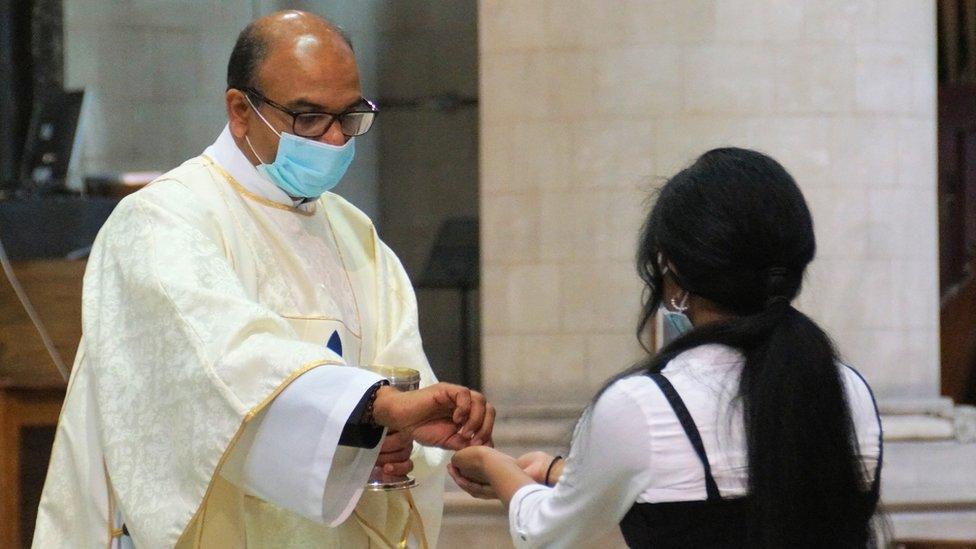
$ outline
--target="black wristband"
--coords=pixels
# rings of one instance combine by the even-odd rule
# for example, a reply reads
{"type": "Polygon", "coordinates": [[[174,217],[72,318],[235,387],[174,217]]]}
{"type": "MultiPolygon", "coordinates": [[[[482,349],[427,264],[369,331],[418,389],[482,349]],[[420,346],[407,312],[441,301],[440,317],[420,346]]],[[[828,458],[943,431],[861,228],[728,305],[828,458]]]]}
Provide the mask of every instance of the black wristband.
{"type": "Polygon", "coordinates": [[[547,469],[546,474],[544,480],[544,485],[551,487],[549,480],[552,470],[554,466],[558,461],[563,459],[563,457],[558,455],[553,458],[547,469]]]}
{"type": "Polygon", "coordinates": [[[375,423],[373,411],[375,401],[378,391],[381,387],[390,385],[389,381],[384,379],[371,386],[366,395],[365,400],[365,408],[360,421],[360,424],[376,427],[381,427],[375,423]]]}

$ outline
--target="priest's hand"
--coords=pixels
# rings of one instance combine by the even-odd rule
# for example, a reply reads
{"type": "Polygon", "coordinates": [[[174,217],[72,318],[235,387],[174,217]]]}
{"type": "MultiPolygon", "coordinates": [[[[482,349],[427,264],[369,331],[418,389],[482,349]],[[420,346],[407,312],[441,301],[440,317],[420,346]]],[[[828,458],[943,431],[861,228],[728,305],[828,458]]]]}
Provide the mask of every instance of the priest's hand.
{"type": "Polygon", "coordinates": [[[383,440],[381,447],[380,453],[376,462],[376,466],[382,468],[382,473],[388,476],[399,477],[407,475],[413,468],[413,463],[410,457],[413,449],[413,440],[408,434],[401,432],[389,432],[383,440]]]}
{"type": "Polygon", "coordinates": [[[453,450],[458,450],[469,446],[490,443],[495,416],[495,411],[482,394],[461,386],[447,383],[438,383],[419,390],[403,392],[388,386],[381,387],[377,392],[373,408],[374,421],[392,430],[405,433],[421,444],[453,450]]]}

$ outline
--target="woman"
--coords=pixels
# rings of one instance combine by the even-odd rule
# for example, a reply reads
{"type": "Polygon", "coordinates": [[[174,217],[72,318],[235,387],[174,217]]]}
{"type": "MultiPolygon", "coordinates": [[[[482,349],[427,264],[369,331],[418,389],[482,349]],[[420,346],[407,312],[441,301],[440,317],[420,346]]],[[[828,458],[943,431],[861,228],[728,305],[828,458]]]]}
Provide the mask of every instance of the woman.
{"type": "Polygon", "coordinates": [[[518,547],[579,547],[602,537],[618,523],[628,544],[635,547],[863,547],[870,542],[870,520],[877,504],[881,454],[881,426],[869,387],[853,369],[840,363],[829,338],[811,319],[791,306],[815,251],[812,219],[798,186],[781,165],[761,153],[728,147],[709,151],[666,183],[642,230],[637,267],[647,289],[638,335],[643,334],[661,304],[665,323],[676,336],[657,353],[615,379],[602,390],[578,424],[567,460],[536,452],[516,460],[488,447],[471,447],[455,454],[450,472],[460,486],[478,497],[497,497],[508,506],[512,539],[518,547]]]}

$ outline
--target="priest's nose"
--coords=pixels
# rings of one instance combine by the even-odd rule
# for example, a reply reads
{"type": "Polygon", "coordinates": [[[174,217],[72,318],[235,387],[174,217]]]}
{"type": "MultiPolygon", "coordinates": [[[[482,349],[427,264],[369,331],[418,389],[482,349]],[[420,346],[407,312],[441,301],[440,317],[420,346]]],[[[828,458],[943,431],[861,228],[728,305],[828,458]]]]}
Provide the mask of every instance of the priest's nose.
{"type": "Polygon", "coordinates": [[[335,146],[342,146],[350,139],[341,132],[341,125],[339,121],[335,120],[325,133],[319,139],[319,141],[335,146]]]}

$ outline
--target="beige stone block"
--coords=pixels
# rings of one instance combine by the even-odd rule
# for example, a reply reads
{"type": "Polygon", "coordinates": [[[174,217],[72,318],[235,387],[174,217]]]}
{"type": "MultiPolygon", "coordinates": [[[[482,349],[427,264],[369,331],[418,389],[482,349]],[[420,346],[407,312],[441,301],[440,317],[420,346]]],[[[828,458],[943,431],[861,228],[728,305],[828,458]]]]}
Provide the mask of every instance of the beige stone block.
{"type": "Polygon", "coordinates": [[[600,225],[606,218],[607,208],[604,194],[598,191],[585,190],[569,192],[565,191],[546,192],[542,194],[539,215],[539,228],[540,254],[543,260],[551,262],[581,262],[593,259],[597,251],[595,235],[600,225]]]}
{"type": "Polygon", "coordinates": [[[877,4],[877,22],[879,33],[878,37],[881,42],[904,43],[923,48],[934,53],[937,34],[936,25],[936,3],[916,0],[885,0],[877,4]]]}
{"type": "MultiPolygon", "coordinates": [[[[887,330],[902,330],[909,328],[907,315],[912,314],[905,307],[906,302],[904,298],[911,289],[904,286],[906,273],[899,273],[897,268],[905,266],[887,259],[871,259],[857,263],[864,283],[863,292],[859,300],[863,303],[861,307],[865,312],[864,318],[851,328],[887,330]]],[[[927,311],[917,311],[927,317],[927,311]]]]}
{"type": "Polygon", "coordinates": [[[896,156],[897,168],[895,183],[900,187],[915,187],[927,189],[933,189],[937,183],[938,172],[937,165],[938,158],[937,149],[936,120],[934,116],[924,116],[908,118],[899,121],[897,133],[898,147],[896,156]]]}
{"type": "Polygon", "coordinates": [[[868,43],[877,41],[879,34],[877,20],[878,0],[819,0],[804,3],[804,16],[803,35],[805,39],[813,42],[852,43],[868,43]]]}
{"type": "Polygon", "coordinates": [[[814,221],[814,230],[817,243],[817,257],[822,258],[856,260],[863,259],[868,253],[868,231],[871,219],[864,215],[868,193],[867,189],[856,185],[843,186],[809,187],[802,189],[814,221]]]}
{"type": "Polygon", "coordinates": [[[619,117],[603,117],[580,122],[572,127],[573,152],[572,156],[573,186],[579,188],[633,188],[643,184],[655,175],[654,170],[655,127],[653,121],[627,119],[619,117]]]}
{"type": "Polygon", "coordinates": [[[801,294],[795,303],[796,307],[810,316],[832,335],[848,333],[863,329],[868,313],[866,296],[870,295],[879,299],[888,299],[886,294],[871,294],[871,274],[866,271],[869,266],[865,262],[848,259],[820,258],[809,265],[801,294]]]}
{"type": "Polygon", "coordinates": [[[898,310],[892,315],[897,321],[898,326],[905,329],[926,331],[939,328],[940,322],[938,272],[933,268],[936,262],[932,260],[903,260],[897,259],[892,261],[892,275],[898,310]]]}
{"type": "Polygon", "coordinates": [[[604,386],[606,382],[648,356],[638,343],[634,332],[627,332],[608,334],[594,334],[586,337],[586,349],[587,383],[594,393],[604,386]]]}
{"type": "Polygon", "coordinates": [[[511,331],[506,296],[509,266],[495,265],[483,260],[480,271],[480,288],[481,332],[486,336],[510,335],[511,331]]]}
{"type": "Polygon", "coordinates": [[[592,394],[586,382],[585,339],[574,335],[539,335],[486,336],[484,340],[486,361],[482,373],[488,397],[501,403],[540,404],[555,404],[566,401],[583,402],[592,394]]]}
{"type": "Polygon", "coordinates": [[[759,150],[774,158],[784,166],[802,188],[821,185],[829,185],[830,153],[829,142],[830,122],[821,116],[773,116],[755,118],[756,130],[749,140],[739,145],[759,150]]]}
{"type": "Polygon", "coordinates": [[[713,42],[715,38],[717,21],[716,4],[711,0],[658,1],[650,0],[630,0],[622,9],[618,7],[615,12],[620,19],[617,29],[630,43],[651,44],[697,44],[713,42]]]}
{"type": "Polygon", "coordinates": [[[659,187],[660,182],[656,181],[642,185],[641,188],[606,191],[605,198],[608,210],[604,221],[597,228],[595,234],[597,259],[610,260],[616,263],[625,262],[633,263],[636,253],[640,230],[652,207],[655,189],[659,187]]]}
{"type": "Polygon", "coordinates": [[[829,141],[831,166],[829,172],[832,185],[877,187],[894,185],[897,180],[898,163],[897,156],[901,148],[898,137],[899,120],[891,117],[861,116],[842,116],[830,119],[829,141]]]}
{"type": "Polygon", "coordinates": [[[561,328],[564,333],[584,334],[592,331],[603,332],[625,332],[635,328],[640,310],[642,283],[636,274],[636,270],[628,263],[601,262],[596,264],[590,263],[564,265],[560,272],[560,284],[562,288],[561,314],[562,322],[561,328]]]}
{"type": "Polygon", "coordinates": [[[756,0],[745,2],[738,0],[719,0],[716,4],[716,40],[720,42],[770,42],[797,41],[802,34],[804,4],[795,0],[756,0]]]}
{"type": "Polygon", "coordinates": [[[586,384],[587,372],[585,339],[575,335],[529,335],[521,338],[518,368],[521,375],[521,384],[531,402],[557,402],[561,400],[581,400],[588,395],[589,389],[586,384]]]}
{"type": "Polygon", "coordinates": [[[560,330],[561,279],[559,266],[540,264],[538,265],[512,266],[508,271],[508,278],[506,282],[506,291],[503,297],[506,303],[511,330],[515,333],[550,333],[560,330]]]}
{"type": "Polygon", "coordinates": [[[708,42],[714,34],[715,16],[714,3],[710,0],[659,1],[653,0],[624,0],[612,2],[568,2],[564,0],[548,0],[546,12],[546,47],[556,49],[582,48],[596,50],[612,46],[631,44],[667,44],[708,42]]]}
{"type": "MultiPolygon", "coordinates": [[[[683,91],[681,48],[671,45],[640,45],[605,49],[594,54],[593,61],[596,85],[593,107],[602,115],[647,118],[663,113],[676,111],[681,108],[683,91]]],[[[606,120],[606,125],[612,127],[616,125],[615,120],[606,120]]]]}
{"type": "Polygon", "coordinates": [[[933,327],[927,330],[851,330],[832,334],[844,358],[864,375],[880,398],[922,397],[939,394],[939,356],[937,330],[933,327]]]}
{"type": "Polygon", "coordinates": [[[530,60],[535,74],[540,74],[544,82],[544,96],[524,95],[520,105],[525,114],[550,120],[554,119],[572,122],[578,120],[597,105],[604,102],[604,98],[597,95],[597,69],[593,54],[583,51],[544,50],[532,53],[530,60]]]}
{"type": "Polygon", "coordinates": [[[482,333],[482,359],[481,374],[483,391],[487,398],[498,406],[498,401],[509,399],[509,392],[520,385],[520,375],[516,366],[519,353],[518,344],[519,336],[507,335],[498,335],[482,333]]]}
{"type": "Polygon", "coordinates": [[[689,46],[684,60],[685,74],[685,84],[684,111],[696,113],[734,113],[738,115],[763,112],[767,110],[774,97],[773,84],[776,67],[775,60],[764,47],[747,44],[732,44],[710,45],[689,46]]]}
{"type": "Polygon", "coordinates": [[[540,257],[540,216],[541,202],[538,192],[529,192],[521,194],[488,195],[482,198],[480,223],[482,236],[482,257],[487,264],[500,265],[537,262],[540,257]]]}
{"type": "Polygon", "coordinates": [[[802,42],[797,44],[775,45],[778,54],[774,62],[777,68],[774,85],[776,111],[792,113],[844,113],[852,111],[855,105],[855,75],[856,63],[849,46],[826,43],[811,43],[802,42]]]}
{"type": "Polygon", "coordinates": [[[689,165],[701,154],[713,148],[730,146],[751,147],[756,141],[756,136],[762,129],[758,119],[743,115],[739,116],[711,115],[700,114],[674,116],[660,119],[654,123],[655,129],[652,146],[653,150],[655,177],[667,178],[689,165]]]}
{"type": "Polygon", "coordinates": [[[545,4],[539,0],[483,0],[478,2],[479,10],[478,16],[479,26],[480,50],[484,53],[491,53],[528,50],[542,47],[545,43],[545,4]]]}
{"type": "Polygon", "coordinates": [[[868,190],[867,201],[869,254],[873,257],[884,258],[922,259],[935,260],[937,247],[937,227],[936,194],[935,188],[908,187],[910,188],[873,188],[868,190]]]}
{"type": "Polygon", "coordinates": [[[542,25],[545,39],[544,43],[546,48],[568,50],[596,49],[619,43],[621,39],[620,33],[614,33],[612,29],[619,29],[616,12],[620,7],[606,2],[586,2],[559,0],[544,0],[544,21],[542,25]]]}
{"type": "Polygon", "coordinates": [[[480,59],[480,104],[482,119],[492,124],[503,122],[517,122],[548,117],[551,113],[550,107],[539,100],[547,95],[547,86],[542,69],[538,64],[538,57],[528,52],[487,53],[483,50],[480,59]]]}
{"type": "Polygon", "coordinates": [[[867,44],[856,46],[856,105],[858,110],[871,112],[928,113],[932,107],[933,93],[930,88],[934,90],[933,67],[932,61],[925,56],[921,55],[916,47],[891,44],[867,44]]]}
{"type": "Polygon", "coordinates": [[[481,125],[481,187],[483,195],[502,192],[524,192],[537,189],[569,187],[571,183],[572,157],[571,134],[567,125],[557,123],[537,122],[527,122],[508,125],[481,125]]]}

